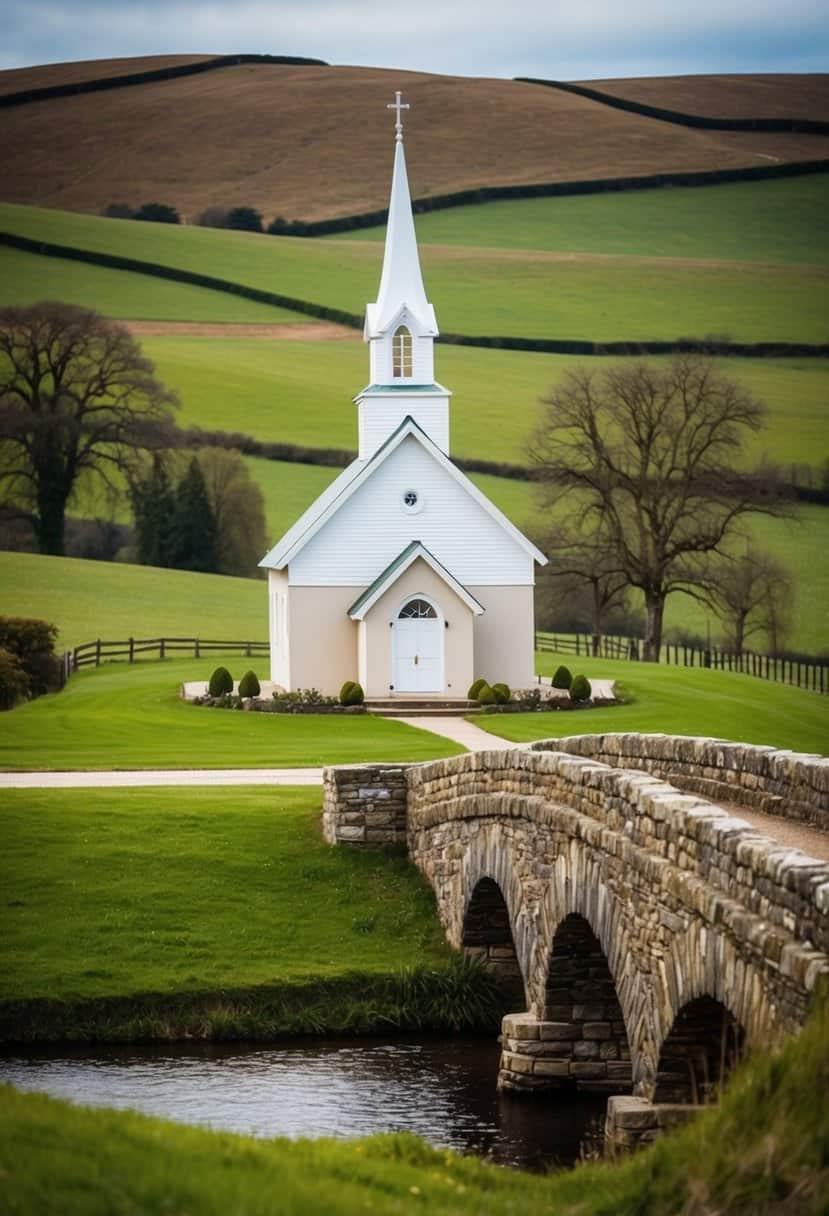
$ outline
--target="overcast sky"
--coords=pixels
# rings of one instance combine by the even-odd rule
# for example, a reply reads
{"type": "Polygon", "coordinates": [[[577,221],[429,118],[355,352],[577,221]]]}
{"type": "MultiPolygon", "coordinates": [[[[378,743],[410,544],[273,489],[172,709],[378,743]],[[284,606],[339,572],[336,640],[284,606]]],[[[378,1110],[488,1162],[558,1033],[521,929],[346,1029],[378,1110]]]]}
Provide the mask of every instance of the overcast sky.
{"type": "Polygon", "coordinates": [[[508,77],[526,75],[575,80],[692,73],[826,71],[829,67],[829,29],[826,0],[635,0],[593,0],[558,3],[551,0],[419,0],[384,4],[369,0],[1,0],[0,68],[64,61],[169,53],[246,52],[313,56],[334,63],[410,69],[454,74],[508,77]]]}

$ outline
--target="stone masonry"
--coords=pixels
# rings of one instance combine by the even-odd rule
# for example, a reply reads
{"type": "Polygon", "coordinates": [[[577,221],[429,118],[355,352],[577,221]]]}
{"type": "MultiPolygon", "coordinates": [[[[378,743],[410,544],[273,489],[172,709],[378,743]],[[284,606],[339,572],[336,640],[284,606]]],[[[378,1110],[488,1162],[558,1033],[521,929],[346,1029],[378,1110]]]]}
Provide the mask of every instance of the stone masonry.
{"type": "MultiPolygon", "coordinates": [[[[829,980],[829,865],[770,841],[733,814],[646,772],[610,766],[592,759],[582,739],[546,743],[546,749],[479,752],[422,765],[326,770],[325,838],[360,845],[384,842],[370,833],[384,832],[397,841],[405,823],[409,854],[433,886],[449,943],[519,967],[526,1011],[505,1018],[500,1083],[506,1088],[533,1090],[564,1084],[612,1090],[652,1102],[658,1091],[687,1104],[711,1082],[717,1030],[726,1023],[749,1045],[776,1042],[803,1024],[815,984],[829,980]],[[680,1094],[679,1076],[696,1061],[700,1080],[680,1094]],[[390,815],[386,823],[371,819],[377,813],[390,815]]],[[[649,736],[639,750],[662,751],[662,759],[693,754],[710,773],[719,756],[719,776],[699,778],[728,786],[730,803],[742,789],[780,798],[774,810],[821,822],[829,795],[829,761],[762,750],[764,773],[751,773],[750,749],[710,740],[673,740],[649,736]],[[730,785],[728,765],[743,776],[730,785]]],[[[593,747],[625,764],[636,744],[613,745],[613,736],[596,736],[593,747]]]]}

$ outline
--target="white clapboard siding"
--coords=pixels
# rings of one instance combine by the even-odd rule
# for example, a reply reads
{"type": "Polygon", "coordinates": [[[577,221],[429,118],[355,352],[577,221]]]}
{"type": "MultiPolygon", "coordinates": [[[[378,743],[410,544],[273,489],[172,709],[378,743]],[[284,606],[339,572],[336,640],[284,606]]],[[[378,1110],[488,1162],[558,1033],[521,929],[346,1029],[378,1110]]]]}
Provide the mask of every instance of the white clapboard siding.
{"type": "Polygon", "coordinates": [[[533,557],[449,474],[414,436],[407,436],[289,564],[291,585],[369,585],[412,540],[420,540],[460,583],[467,585],[525,585],[533,583],[533,557]],[[424,507],[418,513],[409,513],[402,504],[405,490],[416,490],[424,507]]]}
{"type": "Polygon", "coordinates": [[[449,455],[449,411],[448,398],[431,395],[420,397],[407,393],[399,396],[377,396],[373,394],[363,399],[358,406],[359,416],[359,459],[368,459],[402,423],[409,415],[445,454],[449,455]]]}

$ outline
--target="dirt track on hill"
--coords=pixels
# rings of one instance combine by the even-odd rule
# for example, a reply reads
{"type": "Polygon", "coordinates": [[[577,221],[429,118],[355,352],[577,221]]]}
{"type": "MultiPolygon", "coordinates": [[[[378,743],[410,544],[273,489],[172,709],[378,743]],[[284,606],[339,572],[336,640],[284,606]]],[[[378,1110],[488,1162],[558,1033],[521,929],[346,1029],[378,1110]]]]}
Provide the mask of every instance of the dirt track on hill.
{"type": "Polygon", "coordinates": [[[306,341],[339,340],[360,340],[362,336],[359,331],[327,322],[308,322],[277,324],[259,323],[211,323],[135,320],[129,320],[124,322],[129,331],[138,337],[203,337],[306,341]]]}

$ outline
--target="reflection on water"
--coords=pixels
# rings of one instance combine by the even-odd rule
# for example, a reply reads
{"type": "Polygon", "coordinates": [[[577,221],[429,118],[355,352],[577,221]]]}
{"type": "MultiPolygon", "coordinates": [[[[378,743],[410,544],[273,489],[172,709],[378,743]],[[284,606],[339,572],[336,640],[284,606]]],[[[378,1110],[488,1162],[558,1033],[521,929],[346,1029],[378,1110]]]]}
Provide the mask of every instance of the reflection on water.
{"type": "Polygon", "coordinates": [[[24,1089],[38,1090],[82,1104],[132,1109],[196,1125],[266,1137],[355,1137],[382,1131],[410,1131],[437,1146],[485,1155],[500,1163],[538,1170],[575,1161],[586,1122],[603,1117],[605,1098],[564,1095],[530,1100],[495,1093],[499,1046],[487,1039],[427,1039],[415,1041],[350,1040],[292,1044],[267,1049],[232,1046],[99,1048],[91,1051],[28,1054],[0,1059],[0,1078],[24,1089]]]}

